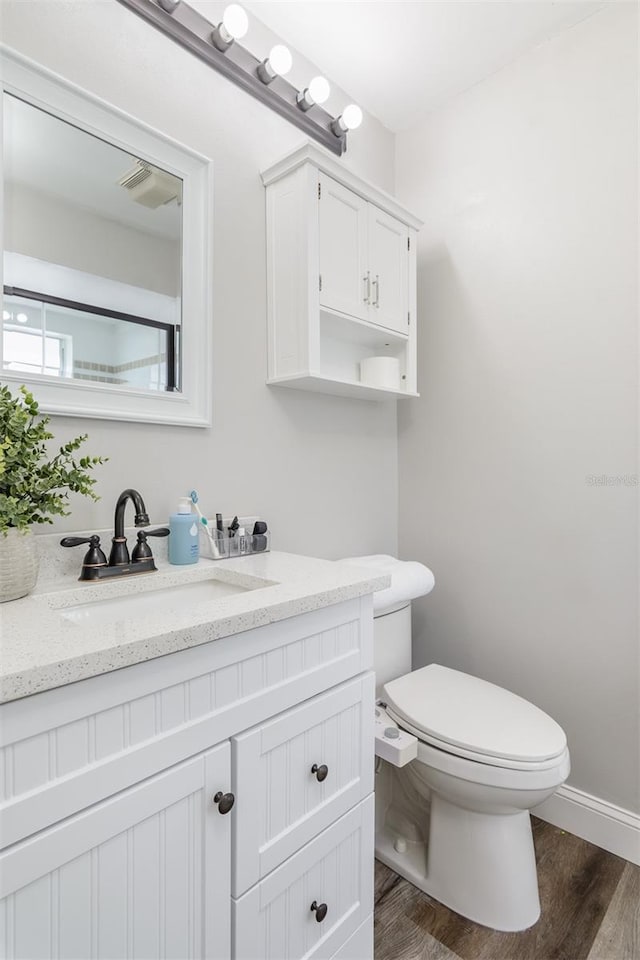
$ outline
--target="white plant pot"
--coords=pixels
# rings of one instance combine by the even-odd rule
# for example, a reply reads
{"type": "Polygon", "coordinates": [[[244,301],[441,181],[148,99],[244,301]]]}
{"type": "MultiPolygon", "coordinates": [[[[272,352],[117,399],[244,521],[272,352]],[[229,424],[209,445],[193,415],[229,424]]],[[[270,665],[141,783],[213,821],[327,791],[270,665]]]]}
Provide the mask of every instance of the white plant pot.
{"type": "Polygon", "coordinates": [[[35,586],[38,574],[39,560],[34,536],[30,530],[20,531],[14,528],[9,528],[6,534],[0,533],[0,603],[20,598],[28,594],[35,586]]]}

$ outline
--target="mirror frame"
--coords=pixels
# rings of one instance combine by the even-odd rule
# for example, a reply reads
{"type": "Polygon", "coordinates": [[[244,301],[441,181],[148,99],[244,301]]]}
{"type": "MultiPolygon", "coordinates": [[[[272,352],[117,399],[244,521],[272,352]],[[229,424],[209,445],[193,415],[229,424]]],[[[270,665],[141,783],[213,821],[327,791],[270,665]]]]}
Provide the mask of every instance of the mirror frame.
{"type": "MultiPolygon", "coordinates": [[[[135,156],[140,156],[183,180],[181,370],[182,392],[154,392],[95,382],[66,380],[44,375],[33,376],[1,369],[2,343],[0,337],[0,379],[4,382],[25,383],[34,393],[43,411],[51,414],[105,419],[205,427],[211,425],[211,363],[213,216],[213,164],[210,159],[181,144],[4,45],[0,45],[0,63],[3,93],[11,94],[135,156]]],[[[0,258],[0,309],[4,287],[3,264],[0,258]]],[[[2,167],[2,128],[0,124],[0,172],[2,167]]]]}

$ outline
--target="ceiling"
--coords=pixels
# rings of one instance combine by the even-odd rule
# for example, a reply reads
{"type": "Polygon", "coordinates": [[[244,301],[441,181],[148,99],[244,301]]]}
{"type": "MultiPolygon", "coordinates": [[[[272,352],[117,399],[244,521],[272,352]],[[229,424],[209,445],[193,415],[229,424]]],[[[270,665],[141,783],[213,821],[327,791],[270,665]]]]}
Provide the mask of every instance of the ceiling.
{"type": "Polygon", "coordinates": [[[315,65],[393,132],[409,128],[438,106],[506,65],[537,44],[593,14],[606,5],[606,0],[389,0],[244,0],[245,8],[315,65]]]}
{"type": "Polygon", "coordinates": [[[72,206],[89,210],[103,217],[167,239],[178,240],[181,234],[181,208],[174,202],[152,210],[132,201],[126,190],[118,185],[118,180],[137,163],[136,157],[12,95],[4,94],[3,106],[4,149],[3,153],[4,177],[6,181],[20,184],[63,201],[72,206]]]}

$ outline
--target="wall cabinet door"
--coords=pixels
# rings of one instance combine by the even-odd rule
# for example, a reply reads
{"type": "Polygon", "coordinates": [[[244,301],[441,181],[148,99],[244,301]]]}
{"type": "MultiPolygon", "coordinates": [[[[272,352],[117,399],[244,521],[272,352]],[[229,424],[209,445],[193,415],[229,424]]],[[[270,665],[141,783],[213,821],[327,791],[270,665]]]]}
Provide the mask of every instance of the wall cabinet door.
{"type": "Polygon", "coordinates": [[[409,289],[408,229],[405,224],[360,197],[332,179],[319,173],[319,186],[322,195],[319,200],[320,305],[406,335],[409,289]]]}
{"type": "Polygon", "coordinates": [[[0,954],[8,958],[157,958],[210,958],[228,960],[230,953],[230,816],[221,814],[213,799],[216,791],[230,789],[230,750],[228,741],[209,752],[178,765],[6,850],[0,860],[0,954]]]}
{"type": "Polygon", "coordinates": [[[362,319],[367,319],[371,287],[366,275],[368,203],[363,199],[331,178],[319,173],[319,219],[320,305],[362,319]]]}
{"type": "Polygon", "coordinates": [[[386,328],[406,334],[408,329],[409,258],[408,239],[408,227],[372,204],[368,204],[368,224],[369,268],[371,276],[372,291],[369,316],[370,321],[386,328]]]}

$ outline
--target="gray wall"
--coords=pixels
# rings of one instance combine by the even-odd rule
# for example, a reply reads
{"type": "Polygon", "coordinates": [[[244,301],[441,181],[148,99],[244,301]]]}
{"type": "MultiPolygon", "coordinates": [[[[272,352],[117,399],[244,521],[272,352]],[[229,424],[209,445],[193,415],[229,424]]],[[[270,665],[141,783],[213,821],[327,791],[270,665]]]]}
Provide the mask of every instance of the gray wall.
{"type": "Polygon", "coordinates": [[[421,127],[397,137],[397,194],[427,222],[419,238],[420,401],[399,407],[400,494],[400,555],[423,560],[435,571],[436,591],[415,606],[415,665],[437,661],[506,686],[548,710],[566,729],[572,754],[571,785],[629,809],[639,810],[637,408],[637,30],[634,4],[616,4],[546,43],[433,114],[421,127]],[[611,476],[608,486],[589,478],[611,476]]]}
{"type": "MultiPolygon", "coordinates": [[[[97,506],[75,499],[73,515],[57,525],[62,529],[109,526],[116,495],[129,484],[142,491],[153,518],[161,519],[174,509],[178,498],[196,486],[205,512],[261,514],[271,523],[274,547],[326,557],[397,549],[397,435],[395,403],[379,404],[266,387],[265,201],[259,171],[307,139],[297,130],[115,2],[8,2],[2,3],[4,42],[154,127],[214,159],[215,203],[213,354],[211,365],[214,401],[213,428],[206,430],[56,418],[53,426],[60,441],[80,431],[90,433],[90,450],[112,458],[99,472],[102,500],[97,506]]],[[[362,128],[351,136],[346,164],[383,189],[392,190],[394,173],[393,135],[368,116],[362,128]]],[[[268,38],[255,22],[246,41],[268,51],[268,38]]],[[[224,3],[209,3],[206,15],[221,18],[224,3]]],[[[297,71],[310,79],[314,69],[297,58],[297,71]]],[[[336,94],[336,105],[349,102],[336,94]]]]}

